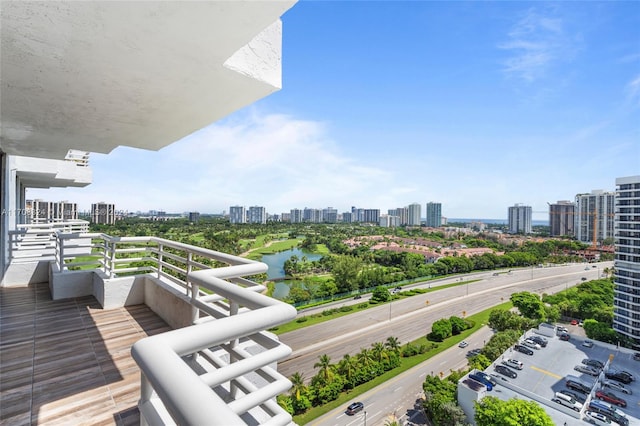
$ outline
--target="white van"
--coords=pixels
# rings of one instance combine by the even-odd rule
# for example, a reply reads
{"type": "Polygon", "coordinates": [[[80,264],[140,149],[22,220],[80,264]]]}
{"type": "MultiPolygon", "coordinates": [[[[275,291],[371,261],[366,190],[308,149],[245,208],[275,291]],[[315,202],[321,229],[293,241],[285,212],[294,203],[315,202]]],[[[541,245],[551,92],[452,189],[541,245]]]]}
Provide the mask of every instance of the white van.
{"type": "Polygon", "coordinates": [[[583,405],[572,398],[568,395],[559,392],[555,392],[555,397],[551,401],[558,403],[574,410],[578,412],[582,409],[583,405]]]}

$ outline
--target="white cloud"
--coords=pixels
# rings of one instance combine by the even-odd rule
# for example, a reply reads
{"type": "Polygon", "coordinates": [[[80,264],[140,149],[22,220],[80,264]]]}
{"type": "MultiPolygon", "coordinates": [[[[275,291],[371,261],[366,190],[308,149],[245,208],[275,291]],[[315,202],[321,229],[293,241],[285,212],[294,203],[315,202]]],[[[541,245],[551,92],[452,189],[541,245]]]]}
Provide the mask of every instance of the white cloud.
{"type": "Polygon", "coordinates": [[[629,100],[633,103],[640,105],[640,73],[634,79],[627,84],[627,91],[629,100]]]}
{"type": "Polygon", "coordinates": [[[504,61],[504,72],[509,76],[524,80],[529,83],[544,77],[551,66],[557,62],[571,58],[574,47],[565,33],[563,22],[560,18],[545,15],[534,8],[527,10],[522,17],[513,27],[509,33],[506,41],[497,46],[501,49],[510,52],[511,56],[504,61]]]}

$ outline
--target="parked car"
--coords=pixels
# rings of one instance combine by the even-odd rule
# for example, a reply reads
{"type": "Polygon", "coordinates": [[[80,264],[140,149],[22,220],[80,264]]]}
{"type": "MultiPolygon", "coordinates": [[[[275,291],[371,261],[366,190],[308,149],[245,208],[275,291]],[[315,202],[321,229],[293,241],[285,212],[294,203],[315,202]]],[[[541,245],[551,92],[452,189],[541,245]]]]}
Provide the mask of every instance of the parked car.
{"type": "Polygon", "coordinates": [[[604,415],[614,422],[622,426],[629,426],[629,421],[625,413],[615,406],[597,399],[592,399],[589,404],[588,409],[590,411],[600,413],[604,415]]]}
{"type": "Polygon", "coordinates": [[[517,378],[517,373],[508,367],[503,365],[496,365],[494,368],[496,372],[505,376],[512,378],[517,378]]]}
{"type": "Polygon", "coordinates": [[[558,392],[561,393],[571,397],[572,398],[577,401],[583,403],[587,400],[586,399],[585,395],[581,393],[563,389],[558,392]]]}
{"type": "Polygon", "coordinates": [[[533,355],[534,353],[534,351],[527,347],[522,345],[516,344],[514,347],[515,350],[522,353],[529,355],[533,355]]]}
{"type": "Polygon", "coordinates": [[[493,384],[488,380],[481,376],[476,373],[470,373],[468,377],[486,386],[486,387],[488,391],[492,391],[493,387],[493,384]]]}
{"type": "Polygon", "coordinates": [[[476,374],[488,381],[494,386],[498,385],[497,384],[497,382],[494,378],[487,374],[482,371],[477,371],[476,374]]]}
{"type": "Polygon", "coordinates": [[[582,344],[583,347],[592,348],[594,344],[592,340],[586,339],[582,344]]]}
{"type": "Polygon", "coordinates": [[[605,392],[607,391],[598,390],[595,395],[598,399],[617,405],[621,407],[625,407],[627,406],[627,402],[623,399],[619,397],[615,394],[611,392],[605,392]]]}
{"type": "Polygon", "coordinates": [[[364,406],[365,405],[361,402],[354,402],[348,406],[345,412],[348,415],[353,415],[363,410],[364,406]]]}
{"type": "Polygon", "coordinates": [[[468,342],[464,341],[461,341],[458,346],[460,348],[465,348],[469,345],[468,342]]]}
{"type": "Polygon", "coordinates": [[[639,361],[640,361],[640,352],[636,352],[635,354],[634,352],[633,358],[634,360],[639,361]]]}
{"type": "Polygon", "coordinates": [[[597,360],[588,358],[586,358],[582,360],[582,364],[584,364],[601,370],[604,366],[605,365],[601,362],[597,360]]]}
{"type": "Polygon", "coordinates": [[[594,368],[587,365],[579,364],[575,366],[574,365],[574,370],[582,373],[591,375],[592,376],[597,376],[599,375],[599,371],[598,371],[594,368]]]}
{"type": "Polygon", "coordinates": [[[606,380],[602,382],[602,385],[611,389],[614,390],[630,395],[632,394],[632,390],[626,387],[620,383],[615,381],[612,381],[606,380]]]}
{"type": "Polygon", "coordinates": [[[608,379],[615,380],[619,382],[621,382],[625,384],[628,384],[632,382],[632,376],[630,376],[624,372],[620,371],[614,371],[610,370],[605,373],[605,377],[608,379]]]}
{"type": "Polygon", "coordinates": [[[523,362],[520,361],[515,359],[506,358],[501,363],[509,367],[514,368],[518,370],[522,370],[523,368],[523,362]]]}
{"type": "Polygon", "coordinates": [[[547,339],[541,336],[533,336],[529,339],[536,343],[540,345],[542,347],[546,347],[548,343],[547,339]]]}
{"type": "Polygon", "coordinates": [[[567,327],[563,326],[558,326],[560,325],[556,326],[557,333],[568,332],[568,331],[567,327]]]}
{"type": "Polygon", "coordinates": [[[583,404],[579,402],[570,396],[566,394],[560,392],[556,392],[554,398],[552,398],[552,401],[579,412],[583,409],[583,404]]]}
{"type": "Polygon", "coordinates": [[[620,370],[619,372],[626,375],[630,378],[631,381],[635,381],[635,378],[633,374],[625,370],[620,370]]]}
{"type": "Polygon", "coordinates": [[[541,346],[530,339],[526,339],[521,343],[524,345],[534,349],[539,350],[541,349],[541,346]]]}
{"type": "Polygon", "coordinates": [[[574,320],[576,319],[572,320],[571,320],[570,324],[573,325],[578,325],[578,320],[574,320]]]}
{"type": "Polygon", "coordinates": [[[571,380],[567,380],[565,384],[567,388],[583,393],[588,394],[591,392],[591,388],[579,382],[578,382],[571,380]]]}
{"type": "Polygon", "coordinates": [[[559,338],[564,341],[569,341],[570,339],[570,335],[567,333],[562,333],[559,338]]]}
{"type": "Polygon", "coordinates": [[[588,422],[598,426],[612,426],[611,420],[603,414],[591,411],[586,411],[584,419],[588,422]]]}

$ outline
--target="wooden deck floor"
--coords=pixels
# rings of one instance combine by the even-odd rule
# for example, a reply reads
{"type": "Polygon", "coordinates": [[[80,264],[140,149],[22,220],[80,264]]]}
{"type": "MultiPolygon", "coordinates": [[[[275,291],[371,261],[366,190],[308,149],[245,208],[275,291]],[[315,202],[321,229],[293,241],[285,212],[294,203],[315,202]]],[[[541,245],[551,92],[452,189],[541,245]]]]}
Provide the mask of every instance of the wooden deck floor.
{"type": "Polygon", "coordinates": [[[0,288],[0,425],[54,424],[59,425],[94,425],[111,424],[126,425],[139,424],[137,401],[139,397],[140,373],[130,354],[131,345],[141,338],[169,330],[168,325],[144,305],[108,310],[102,310],[93,296],[59,301],[52,301],[47,283],[24,287],[0,288]]]}

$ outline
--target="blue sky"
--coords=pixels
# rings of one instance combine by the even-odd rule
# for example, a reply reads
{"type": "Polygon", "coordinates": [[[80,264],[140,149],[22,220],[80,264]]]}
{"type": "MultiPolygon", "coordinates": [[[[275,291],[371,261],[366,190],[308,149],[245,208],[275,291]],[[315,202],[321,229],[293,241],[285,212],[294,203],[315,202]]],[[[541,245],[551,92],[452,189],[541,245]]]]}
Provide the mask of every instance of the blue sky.
{"type": "MultiPolygon", "coordinates": [[[[92,154],[93,184],[83,189],[28,190],[27,197],[76,201],[81,209],[88,209],[92,201],[114,202],[120,210],[148,210],[221,212],[233,205],[263,205],[269,213],[287,212],[291,209],[335,207],[341,212],[352,207],[391,209],[417,202],[423,205],[430,201],[442,202],[443,215],[452,218],[506,218],[508,206],[519,202],[533,207],[534,212],[545,212],[549,201],[573,200],[576,194],[598,189],[615,190],[615,177],[640,175],[640,2],[456,2],[300,1],[283,16],[283,86],[282,90],[158,152],[119,148],[107,155],[92,154]]],[[[548,219],[548,214],[536,213],[534,219],[548,219]]]]}

